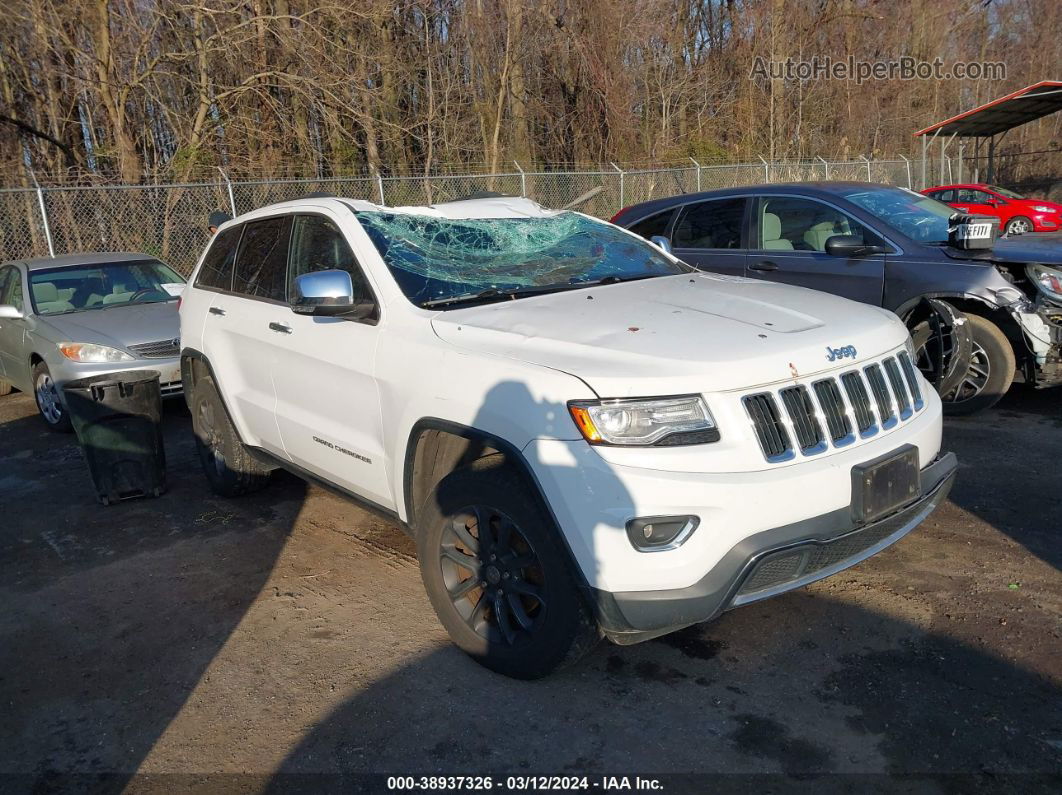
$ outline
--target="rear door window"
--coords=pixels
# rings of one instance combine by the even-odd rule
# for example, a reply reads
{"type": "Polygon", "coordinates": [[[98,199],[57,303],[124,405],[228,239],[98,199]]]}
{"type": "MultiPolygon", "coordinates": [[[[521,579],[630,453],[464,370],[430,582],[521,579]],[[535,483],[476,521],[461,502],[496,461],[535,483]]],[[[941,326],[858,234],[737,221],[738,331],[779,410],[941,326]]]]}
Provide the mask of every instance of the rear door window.
{"type": "Polygon", "coordinates": [[[237,249],[243,228],[242,226],[236,226],[217,234],[212,242],[197,276],[195,286],[204,288],[228,290],[232,290],[233,268],[237,249]]]}
{"type": "Polygon", "coordinates": [[[241,295],[284,303],[286,295],[286,275],[292,216],[281,216],[247,223],[240,244],[236,260],[232,290],[241,295]]]}
{"type": "Polygon", "coordinates": [[[672,244],[675,248],[698,249],[742,249],[742,231],[747,200],[743,198],[732,198],[707,201],[690,205],[683,209],[682,213],[676,222],[672,237],[672,244]]]}

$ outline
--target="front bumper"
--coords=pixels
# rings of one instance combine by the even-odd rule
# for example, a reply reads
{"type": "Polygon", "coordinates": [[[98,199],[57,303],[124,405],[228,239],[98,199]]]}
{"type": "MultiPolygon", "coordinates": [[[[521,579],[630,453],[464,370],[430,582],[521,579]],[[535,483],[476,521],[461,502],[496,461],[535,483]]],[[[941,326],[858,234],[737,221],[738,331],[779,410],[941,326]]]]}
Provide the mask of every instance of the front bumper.
{"type": "Polygon", "coordinates": [[[157,371],[160,376],[160,387],[163,398],[177,397],[183,394],[179,357],[145,359],[139,358],[129,362],[113,363],[96,363],[92,364],[75,362],[64,358],[57,354],[55,358],[46,361],[52,378],[59,387],[61,396],[63,385],[71,381],[92,376],[138,370],[157,371]]]}
{"type": "Polygon", "coordinates": [[[926,518],[949,494],[958,464],[953,453],[945,453],[921,470],[922,493],[916,501],[884,518],[868,524],[856,525],[850,506],[752,535],[735,545],[701,580],[685,588],[667,590],[614,592],[591,589],[602,628],[615,643],[635,643],[684,626],[709,620],[728,609],[757,601],[809,584],[855,565],[900,540],[926,518]]]}

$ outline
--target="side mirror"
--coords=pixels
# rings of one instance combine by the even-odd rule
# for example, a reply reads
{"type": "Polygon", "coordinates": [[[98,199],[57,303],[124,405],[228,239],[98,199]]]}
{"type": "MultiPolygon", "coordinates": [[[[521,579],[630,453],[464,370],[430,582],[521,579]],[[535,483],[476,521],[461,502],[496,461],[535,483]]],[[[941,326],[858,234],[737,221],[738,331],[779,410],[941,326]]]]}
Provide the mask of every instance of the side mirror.
{"type": "Polygon", "coordinates": [[[290,302],[291,309],[298,314],[321,316],[339,316],[354,319],[365,319],[371,316],[375,309],[373,301],[355,300],[352,281],[349,273],[342,270],[324,270],[297,276],[294,283],[294,293],[290,302]]]}
{"type": "Polygon", "coordinates": [[[650,242],[668,254],[672,254],[672,247],[671,242],[668,237],[660,235],[651,236],[650,242]]]}
{"type": "Polygon", "coordinates": [[[885,250],[878,246],[866,245],[860,237],[852,235],[834,235],[826,240],[825,249],[826,253],[832,256],[850,258],[882,253],[885,250]]]}
{"type": "Polygon", "coordinates": [[[13,305],[0,305],[0,319],[22,319],[24,316],[23,312],[13,305]]]}

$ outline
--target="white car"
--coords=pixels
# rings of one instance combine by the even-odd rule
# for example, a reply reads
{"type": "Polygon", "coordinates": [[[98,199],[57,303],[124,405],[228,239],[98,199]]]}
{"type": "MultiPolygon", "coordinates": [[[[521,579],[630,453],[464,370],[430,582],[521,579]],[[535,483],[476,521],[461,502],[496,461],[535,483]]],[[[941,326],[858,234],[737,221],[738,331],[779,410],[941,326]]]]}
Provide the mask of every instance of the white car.
{"type": "Polygon", "coordinates": [[[439,618],[456,644],[489,668],[524,679],[542,676],[579,657],[603,635],[617,643],[632,644],[812,582],[857,563],[905,536],[945,498],[955,475],[955,456],[941,453],[941,401],[912,364],[908,331],[894,314],[818,291],[697,272],[633,233],[577,213],[546,210],[527,199],[496,198],[399,209],[335,198],[310,198],[261,208],[224,224],[201,260],[180,306],[183,381],[206,474],[214,491],[232,496],[260,487],[281,467],[355,497],[393,515],[417,540],[423,582],[439,618]]]}

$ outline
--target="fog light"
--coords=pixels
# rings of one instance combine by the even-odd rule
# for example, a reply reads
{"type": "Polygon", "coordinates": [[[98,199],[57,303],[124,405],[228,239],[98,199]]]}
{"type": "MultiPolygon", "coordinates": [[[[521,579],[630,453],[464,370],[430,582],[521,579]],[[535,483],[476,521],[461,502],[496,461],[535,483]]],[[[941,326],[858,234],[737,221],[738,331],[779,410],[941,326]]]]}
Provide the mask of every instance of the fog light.
{"type": "Polygon", "coordinates": [[[661,551],[678,547],[692,534],[699,524],[699,517],[690,515],[660,516],[635,518],[628,521],[626,527],[628,537],[633,546],[640,551],[661,551]]]}

